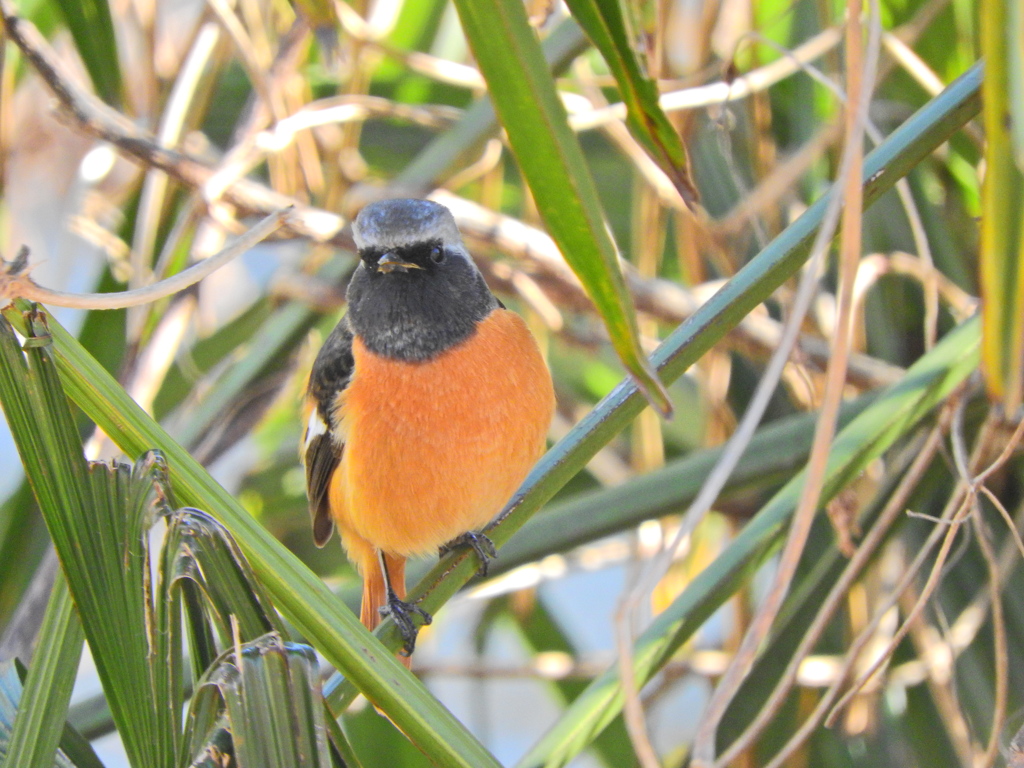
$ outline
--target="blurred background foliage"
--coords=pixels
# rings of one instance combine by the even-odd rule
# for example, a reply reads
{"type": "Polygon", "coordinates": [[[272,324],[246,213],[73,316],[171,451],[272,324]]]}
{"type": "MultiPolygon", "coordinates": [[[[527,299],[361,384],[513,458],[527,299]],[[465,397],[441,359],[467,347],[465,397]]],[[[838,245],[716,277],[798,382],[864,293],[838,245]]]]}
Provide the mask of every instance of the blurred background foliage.
{"type": "MultiPolygon", "coordinates": [[[[51,359],[76,409],[59,443],[90,459],[140,460],[141,450],[159,447],[169,461],[170,479],[132,477],[163,499],[127,533],[114,524],[89,532],[93,513],[67,516],[82,534],[97,534],[82,563],[58,534],[59,494],[52,513],[16,469],[16,450],[5,439],[0,507],[0,754],[27,755],[26,733],[51,751],[2,765],[686,765],[712,691],[767,593],[807,462],[839,316],[837,260],[831,255],[759,430],[708,516],[677,548],[630,622],[621,606],[673,538],[779,346],[822,198],[839,173],[844,131],[844,21],[860,4],[840,0],[3,0],[7,23],[0,38],[0,249],[9,263],[23,243],[37,284],[81,293],[139,287],[173,274],[219,250],[262,215],[294,202],[290,227],[185,292],[128,310],[52,309],[49,332],[22,307],[6,316],[22,336],[40,338],[3,397],[12,431],[32,392],[59,392],[51,359]],[[344,286],[355,261],[345,223],[363,204],[381,196],[432,196],[452,209],[494,292],[525,316],[547,354],[558,394],[552,453],[530,481],[523,514],[495,535],[504,547],[487,580],[460,592],[424,631],[413,670],[430,693],[392,711],[412,684],[312,632],[308,617],[333,610],[320,594],[290,597],[287,548],[343,601],[355,606],[359,584],[338,547],[311,542],[298,445],[298,401],[316,348],[343,311],[344,286]],[[124,611],[87,559],[166,541],[152,578],[132,570],[124,611]],[[635,354],[667,339],[657,358],[676,417],[643,410],[632,384],[647,372],[635,354]],[[176,442],[212,475],[270,536],[265,542],[172,453],[176,442]],[[12,24],[13,14],[36,25],[37,48],[61,65],[43,78],[12,24]],[[155,610],[169,643],[165,658],[147,657],[139,616],[155,610]],[[153,732],[124,701],[136,685],[167,700],[155,705],[153,732]],[[120,425],[116,392],[91,357],[167,432],[134,414],[120,425]],[[325,711],[308,642],[337,667],[323,664],[325,711]],[[639,693],[622,692],[618,663],[629,664],[639,693]],[[354,696],[358,687],[410,736],[354,696]],[[149,595],[174,578],[194,585],[149,595]],[[51,713],[14,721],[23,684],[23,712],[51,713]]],[[[1010,453],[1021,396],[1022,10],[1016,0],[882,0],[865,8],[865,29],[880,23],[880,53],[870,107],[867,149],[886,141],[867,180],[850,355],[824,495],[788,593],[749,675],[717,725],[715,743],[726,765],[987,766],[1024,754],[1012,738],[1022,722],[1021,463],[1010,453]],[[828,706],[876,662],[881,667],[824,727],[828,706]],[[986,53],[985,112],[979,115],[977,62],[986,53]],[[983,334],[970,318],[986,295],[983,334]]],[[[448,583],[442,603],[474,568],[464,558],[455,576],[428,574],[425,584],[448,583]]],[[[46,482],[45,457],[22,458],[46,482]]]]}

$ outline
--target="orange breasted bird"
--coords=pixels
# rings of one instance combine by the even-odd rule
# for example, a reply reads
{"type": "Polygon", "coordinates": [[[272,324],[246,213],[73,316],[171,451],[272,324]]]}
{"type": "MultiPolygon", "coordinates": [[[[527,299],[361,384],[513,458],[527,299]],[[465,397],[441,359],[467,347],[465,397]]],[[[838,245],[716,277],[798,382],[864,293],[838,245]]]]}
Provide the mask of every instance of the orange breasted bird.
{"type": "Polygon", "coordinates": [[[441,205],[426,200],[385,200],[365,206],[352,225],[360,259],[347,290],[348,310],[320,349],[311,371],[304,406],[305,435],[302,450],[315,543],[323,547],[337,526],[345,552],[364,580],[360,621],[371,631],[386,614],[392,616],[403,635],[405,656],[412,653],[417,632],[415,613],[427,624],[431,618],[420,608],[405,601],[405,559],[460,545],[473,546],[486,569],[486,557],[494,555],[492,543],[478,532],[501,510],[544,450],[547,430],[555,407],[551,377],[536,342],[523,320],[494,297],[466,250],[451,212],[441,205]]]}

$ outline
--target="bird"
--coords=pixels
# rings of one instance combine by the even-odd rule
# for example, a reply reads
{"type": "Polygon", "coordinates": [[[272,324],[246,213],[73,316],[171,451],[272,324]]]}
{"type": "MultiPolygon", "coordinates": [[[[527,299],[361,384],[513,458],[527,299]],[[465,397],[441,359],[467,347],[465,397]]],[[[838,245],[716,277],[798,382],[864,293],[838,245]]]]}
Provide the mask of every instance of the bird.
{"type": "Polygon", "coordinates": [[[371,632],[385,615],[393,618],[404,640],[400,656],[409,667],[419,626],[430,623],[431,615],[406,600],[405,561],[459,546],[471,546],[481,559],[481,571],[496,552],[482,530],[509,500],[544,451],[556,398],[546,361],[526,323],[492,294],[467,250],[450,210],[436,202],[416,199],[386,199],[364,206],[351,227],[359,258],[346,292],[347,311],[324,342],[311,367],[303,405],[304,434],[301,447],[314,541],[322,548],[337,527],[346,555],[364,581],[360,620],[371,632]]]}

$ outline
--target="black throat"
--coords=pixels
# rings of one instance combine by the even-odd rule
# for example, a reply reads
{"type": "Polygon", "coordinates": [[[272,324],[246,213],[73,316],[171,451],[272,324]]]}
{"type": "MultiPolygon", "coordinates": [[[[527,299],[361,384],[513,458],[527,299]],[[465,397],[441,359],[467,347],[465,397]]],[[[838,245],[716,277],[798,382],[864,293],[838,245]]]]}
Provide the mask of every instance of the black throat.
{"type": "Polygon", "coordinates": [[[424,361],[466,340],[474,334],[478,323],[500,305],[474,266],[460,253],[447,253],[439,264],[430,258],[432,243],[394,249],[403,259],[420,267],[388,272],[379,271],[375,266],[383,252],[376,249],[365,249],[360,253],[361,261],[350,282],[347,294],[349,308],[347,316],[352,330],[371,352],[384,357],[413,362],[424,361]]]}

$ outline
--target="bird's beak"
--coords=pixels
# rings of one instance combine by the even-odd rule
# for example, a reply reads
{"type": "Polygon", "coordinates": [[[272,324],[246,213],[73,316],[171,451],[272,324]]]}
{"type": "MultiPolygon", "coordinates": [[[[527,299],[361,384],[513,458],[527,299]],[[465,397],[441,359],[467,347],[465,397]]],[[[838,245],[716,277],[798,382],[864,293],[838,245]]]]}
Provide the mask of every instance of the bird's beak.
{"type": "Polygon", "coordinates": [[[387,252],[377,262],[377,270],[384,273],[389,273],[394,271],[405,272],[411,269],[420,269],[424,268],[419,265],[401,260],[394,252],[387,252]]]}

